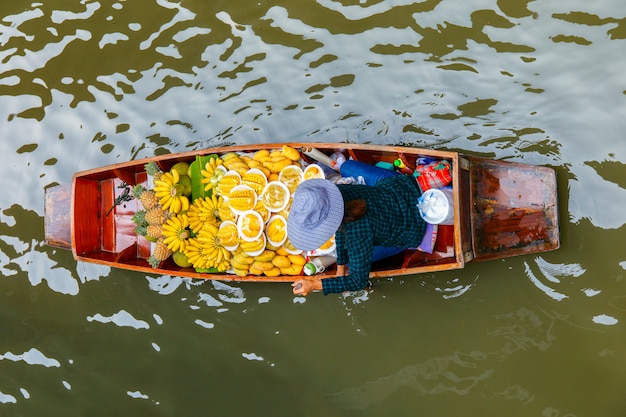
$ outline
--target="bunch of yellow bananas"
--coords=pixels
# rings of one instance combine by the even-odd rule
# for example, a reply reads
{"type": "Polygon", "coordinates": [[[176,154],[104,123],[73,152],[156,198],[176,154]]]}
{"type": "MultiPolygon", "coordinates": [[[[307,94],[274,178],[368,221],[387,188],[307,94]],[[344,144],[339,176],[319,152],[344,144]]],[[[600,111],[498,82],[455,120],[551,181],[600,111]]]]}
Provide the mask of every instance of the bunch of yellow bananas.
{"type": "Polygon", "coordinates": [[[184,252],[187,256],[189,261],[195,268],[202,269],[215,268],[220,272],[226,272],[230,267],[231,252],[225,249],[217,239],[218,227],[212,224],[206,224],[199,232],[195,238],[190,239],[188,244],[184,252]]]}
{"type": "Polygon", "coordinates": [[[249,272],[254,275],[264,275],[269,277],[278,276],[281,272],[279,268],[272,263],[273,259],[277,256],[275,250],[269,249],[265,249],[262,253],[254,257],[254,262],[250,265],[249,272]]]}
{"type": "Polygon", "coordinates": [[[205,165],[205,169],[201,170],[202,180],[200,181],[204,184],[206,184],[204,190],[208,191],[216,187],[219,181],[226,171],[221,169],[217,167],[223,167],[223,161],[220,157],[215,157],[210,159],[205,165]]]}
{"type": "Polygon", "coordinates": [[[305,258],[301,255],[295,255],[290,254],[286,255],[277,255],[272,261],[273,264],[277,266],[280,270],[281,274],[294,276],[295,275],[300,275],[306,262],[305,258]]]}
{"type": "Polygon", "coordinates": [[[240,247],[240,248],[236,250],[231,258],[231,266],[235,274],[239,276],[245,276],[249,274],[249,270],[250,266],[254,261],[253,257],[249,255],[240,247]]]}
{"type": "Polygon", "coordinates": [[[184,190],[183,186],[179,184],[180,179],[180,175],[177,170],[171,170],[171,171],[163,173],[160,179],[155,179],[154,182],[155,185],[154,190],[156,197],[159,198],[159,203],[163,208],[168,210],[174,214],[180,213],[188,210],[190,203],[188,198],[183,194],[184,190]]]}
{"type": "Polygon", "coordinates": [[[283,247],[272,249],[267,249],[255,256],[248,255],[243,248],[238,249],[234,254],[231,260],[231,266],[236,274],[240,276],[251,275],[263,275],[269,277],[274,277],[282,274],[291,276],[300,275],[306,261],[304,257],[300,255],[292,255],[285,251],[283,247]]]}
{"type": "Polygon", "coordinates": [[[238,172],[242,176],[248,171],[250,167],[249,167],[247,162],[250,158],[240,156],[240,155],[234,152],[229,152],[221,156],[224,165],[228,170],[232,170],[238,172]]]}
{"type": "Polygon", "coordinates": [[[164,242],[170,250],[174,252],[179,251],[184,252],[188,241],[190,237],[189,224],[189,220],[187,214],[182,213],[173,217],[165,222],[162,227],[162,234],[164,237],[164,242]]]}
{"type": "MultiPolygon", "coordinates": [[[[290,179],[290,168],[295,174],[301,175],[299,150],[285,145],[272,150],[260,150],[252,154],[239,154],[235,152],[228,152],[218,157],[209,159],[201,173],[205,191],[214,190],[210,197],[197,198],[191,205],[189,198],[191,186],[181,171],[173,168],[159,177],[154,176],[154,192],[159,205],[174,215],[162,225],[162,243],[167,252],[182,253],[195,269],[216,268],[220,273],[232,269],[238,275],[256,274],[271,277],[281,275],[300,275],[305,262],[304,256],[291,254],[284,221],[276,221],[266,224],[271,214],[289,200],[289,193],[281,183],[280,189],[273,189],[266,195],[267,201],[259,197],[269,182],[278,180],[282,170],[286,172],[285,178],[290,179]],[[243,216],[239,231],[236,225],[230,223],[220,228],[220,224],[228,220],[235,221],[237,216],[233,210],[240,212],[254,210],[254,216],[243,216]],[[281,247],[275,247],[270,243],[285,241],[281,247]],[[242,184],[249,186],[241,190],[232,188],[242,184]],[[258,236],[260,237],[251,242],[243,239],[258,236]],[[238,248],[230,251],[223,246],[238,248]],[[253,167],[259,171],[250,171],[253,167]]],[[[284,207],[280,213],[285,217],[290,208],[284,207]]]]}
{"type": "Polygon", "coordinates": [[[257,164],[260,164],[259,168],[263,167],[267,170],[265,173],[269,180],[276,180],[278,174],[285,167],[293,164],[294,165],[300,166],[299,162],[300,156],[299,151],[284,144],[282,148],[283,149],[270,151],[265,149],[255,152],[252,159],[258,163],[252,164],[257,168],[257,164]]]}
{"type": "Polygon", "coordinates": [[[217,225],[220,219],[220,211],[223,204],[223,198],[215,193],[213,193],[211,197],[197,198],[189,208],[187,213],[191,229],[194,233],[198,233],[206,223],[217,225]]]}

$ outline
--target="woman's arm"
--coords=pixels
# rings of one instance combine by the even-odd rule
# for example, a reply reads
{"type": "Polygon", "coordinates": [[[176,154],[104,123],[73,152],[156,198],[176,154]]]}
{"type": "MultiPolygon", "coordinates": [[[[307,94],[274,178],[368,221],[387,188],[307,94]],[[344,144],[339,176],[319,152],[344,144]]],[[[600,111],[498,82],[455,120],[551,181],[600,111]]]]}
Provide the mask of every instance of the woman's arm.
{"type": "MultiPolygon", "coordinates": [[[[294,295],[303,295],[305,296],[314,291],[318,291],[323,289],[322,279],[318,278],[311,278],[309,279],[303,279],[296,281],[292,284],[293,290],[294,295]]],[[[345,275],[345,265],[337,265],[337,276],[341,277],[345,275]]]]}
{"type": "Polygon", "coordinates": [[[293,291],[293,295],[301,295],[305,296],[309,294],[314,291],[322,290],[322,280],[319,278],[310,278],[308,279],[304,279],[298,280],[292,283],[293,291]]]}

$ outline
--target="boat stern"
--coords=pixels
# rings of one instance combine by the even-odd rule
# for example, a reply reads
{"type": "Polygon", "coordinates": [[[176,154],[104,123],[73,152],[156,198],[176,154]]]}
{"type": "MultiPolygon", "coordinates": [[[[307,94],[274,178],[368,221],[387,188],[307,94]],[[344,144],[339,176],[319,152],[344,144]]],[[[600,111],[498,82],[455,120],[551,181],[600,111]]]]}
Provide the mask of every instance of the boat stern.
{"type": "Polygon", "coordinates": [[[553,168],[470,157],[469,162],[470,200],[469,212],[470,216],[474,260],[480,261],[554,250],[559,248],[560,244],[557,193],[556,173],[553,168]]]}
{"type": "Polygon", "coordinates": [[[71,184],[62,184],[45,189],[44,202],[44,241],[47,245],[64,249],[71,249],[71,184]]]}

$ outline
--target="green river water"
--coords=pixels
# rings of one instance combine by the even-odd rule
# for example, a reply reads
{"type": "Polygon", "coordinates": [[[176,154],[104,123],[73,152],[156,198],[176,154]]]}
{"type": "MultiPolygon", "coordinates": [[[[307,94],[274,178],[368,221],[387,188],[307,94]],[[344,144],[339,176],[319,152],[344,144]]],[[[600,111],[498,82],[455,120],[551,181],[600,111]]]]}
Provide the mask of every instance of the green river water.
{"type": "Polygon", "coordinates": [[[10,0],[0,6],[0,209],[0,416],[423,416],[618,417],[626,415],[626,197],[626,7],[622,0],[581,1],[325,0],[312,1],[88,0],[30,1],[10,0]],[[43,190],[69,180],[76,171],[148,156],[227,144],[328,141],[402,145],[457,151],[498,159],[554,167],[558,176],[562,245],[558,251],[466,266],[463,270],[380,280],[371,291],[343,295],[294,297],[288,284],[205,282],[127,272],[73,261],[71,253],[43,245],[43,190]]]}

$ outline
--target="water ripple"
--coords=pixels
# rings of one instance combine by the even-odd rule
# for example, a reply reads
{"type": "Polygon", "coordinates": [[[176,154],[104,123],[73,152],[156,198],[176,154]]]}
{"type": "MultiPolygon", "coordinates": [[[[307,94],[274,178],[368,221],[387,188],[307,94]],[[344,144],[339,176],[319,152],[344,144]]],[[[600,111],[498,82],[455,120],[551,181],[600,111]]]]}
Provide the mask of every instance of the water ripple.
{"type": "Polygon", "coordinates": [[[536,275],[528,262],[524,262],[526,274],[533,284],[544,293],[556,301],[560,301],[570,296],[558,291],[548,283],[561,284],[563,280],[567,280],[578,277],[586,272],[579,264],[552,264],[539,256],[534,260],[541,274],[540,276],[536,275]],[[542,278],[545,278],[549,283],[544,282],[542,278]]]}
{"type": "Polygon", "coordinates": [[[329,400],[345,409],[363,410],[374,405],[380,405],[383,401],[403,388],[409,388],[421,395],[434,395],[450,393],[458,395],[467,395],[480,383],[488,379],[493,373],[492,369],[483,370],[477,369],[477,362],[484,359],[484,355],[479,352],[465,353],[457,352],[450,355],[431,358],[423,362],[405,367],[392,374],[366,384],[329,395],[329,400]]]}
{"type": "MultiPolygon", "coordinates": [[[[326,398],[308,393],[332,392],[325,416],[368,407],[365,414],[411,413],[427,402],[436,415],[480,415],[480,405],[501,407],[494,413],[524,415],[611,414],[622,401],[614,388],[623,385],[622,337],[626,305],[623,287],[626,260],[619,244],[626,218],[625,143],[620,116],[626,108],[623,68],[626,21],[619,1],[538,2],[530,0],[453,1],[449,0],[322,0],[315,2],[97,1],[4,3],[0,26],[1,154],[8,155],[0,169],[4,193],[0,202],[0,290],[6,347],[0,361],[8,372],[0,389],[0,403],[19,403],[12,414],[66,414],[67,403],[80,415],[112,414],[118,404],[128,404],[138,414],[192,413],[209,404],[212,414],[253,415],[267,400],[266,414],[283,415],[303,390],[318,408],[326,398]],[[339,297],[292,297],[287,288],[234,283],[216,284],[167,276],[147,277],[72,260],[71,253],[43,246],[43,189],[69,181],[75,171],[152,155],[230,144],[281,142],[296,140],[394,144],[463,151],[486,157],[554,166],[558,170],[564,248],[548,255],[513,259],[503,282],[500,267],[478,266],[482,285],[477,285],[478,275],[464,272],[385,282],[371,290],[339,297]],[[243,389],[256,395],[251,401],[223,402],[243,389]],[[575,369],[590,370],[588,381],[564,378],[575,369]],[[24,347],[24,330],[37,345],[24,347]],[[353,355],[345,361],[336,361],[339,351],[353,355]],[[240,378],[242,367],[252,369],[249,378],[240,378]]],[[[305,403],[303,416],[320,410],[305,403]]]]}
{"type": "Polygon", "coordinates": [[[142,320],[134,318],[131,314],[124,310],[120,310],[120,311],[110,316],[105,316],[99,313],[92,316],[87,316],[87,321],[91,322],[95,321],[101,323],[112,323],[120,327],[131,327],[137,329],[149,329],[150,327],[148,323],[142,320]]]}
{"type": "Polygon", "coordinates": [[[40,365],[46,367],[52,367],[59,368],[60,364],[58,360],[46,357],[42,352],[35,348],[32,348],[26,352],[22,354],[16,354],[9,352],[4,353],[6,354],[0,354],[0,360],[9,360],[15,362],[24,362],[29,365],[40,365]]]}

